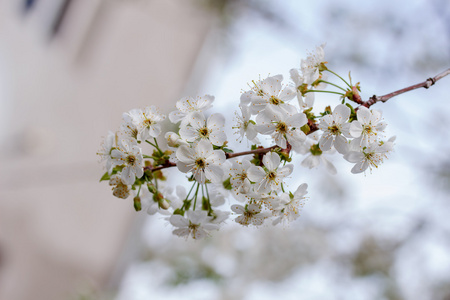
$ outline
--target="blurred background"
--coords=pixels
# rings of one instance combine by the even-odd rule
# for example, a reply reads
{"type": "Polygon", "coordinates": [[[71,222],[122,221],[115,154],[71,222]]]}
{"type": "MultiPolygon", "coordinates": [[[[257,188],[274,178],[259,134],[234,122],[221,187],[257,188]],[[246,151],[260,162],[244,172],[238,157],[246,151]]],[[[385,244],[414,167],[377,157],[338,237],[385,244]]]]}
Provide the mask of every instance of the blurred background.
{"type": "MultiPolygon", "coordinates": [[[[339,172],[334,177],[321,168],[310,170],[300,168],[301,156],[294,161],[297,166],[290,181],[292,188],[305,181],[309,186],[309,198],[300,218],[289,226],[244,228],[229,220],[227,225],[207,239],[195,242],[174,237],[163,218],[135,213],[131,201],[114,198],[107,183],[98,181],[104,171],[95,154],[108,130],[117,130],[124,111],[153,104],[167,114],[174,109],[174,103],[183,96],[211,94],[216,96],[214,112],[224,112],[230,129],[241,92],[248,89],[248,82],[271,75],[282,74],[288,80],[290,68],[298,68],[306,53],[324,42],[328,66],[343,76],[350,71],[354,82],[361,82],[363,100],[420,82],[450,67],[450,3],[445,0],[381,1],[191,0],[2,0],[0,8],[0,300],[116,299],[121,300],[159,299],[374,299],[450,299],[450,205],[449,78],[445,78],[429,89],[414,90],[372,108],[381,110],[388,125],[387,136],[397,135],[395,151],[381,167],[365,174],[350,175],[351,166],[337,155],[331,158],[339,172]]],[[[315,97],[318,108],[338,101],[332,97],[315,97]]],[[[236,142],[229,130],[230,145],[238,149],[247,146],[236,142]]]]}

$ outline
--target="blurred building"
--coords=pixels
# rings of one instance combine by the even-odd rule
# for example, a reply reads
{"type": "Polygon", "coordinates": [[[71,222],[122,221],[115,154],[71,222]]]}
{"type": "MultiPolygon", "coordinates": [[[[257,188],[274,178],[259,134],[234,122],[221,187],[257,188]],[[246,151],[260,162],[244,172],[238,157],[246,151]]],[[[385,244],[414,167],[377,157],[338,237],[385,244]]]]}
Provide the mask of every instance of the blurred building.
{"type": "Polygon", "coordinates": [[[124,246],[136,216],[131,202],[113,197],[106,182],[99,185],[98,181],[104,171],[95,154],[108,130],[118,130],[122,113],[131,109],[156,104],[166,113],[187,88],[195,91],[197,83],[187,80],[202,68],[196,60],[212,22],[211,17],[192,5],[190,1],[160,0],[149,1],[77,0],[9,0],[0,2],[0,300],[47,300],[76,299],[79,292],[88,289],[101,291],[117,277],[114,273],[123,257],[124,246]]]}

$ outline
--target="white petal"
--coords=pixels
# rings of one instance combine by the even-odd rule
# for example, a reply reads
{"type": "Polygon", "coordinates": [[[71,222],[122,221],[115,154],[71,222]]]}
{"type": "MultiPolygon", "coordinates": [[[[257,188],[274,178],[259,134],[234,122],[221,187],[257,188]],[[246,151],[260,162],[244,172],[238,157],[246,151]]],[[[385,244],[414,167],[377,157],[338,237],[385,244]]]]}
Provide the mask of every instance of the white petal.
{"type": "Polygon", "coordinates": [[[369,109],[363,106],[360,106],[357,112],[357,120],[362,123],[365,124],[369,124],[371,116],[371,113],[369,109]]]}
{"type": "Polygon", "coordinates": [[[307,118],[305,114],[303,113],[297,113],[287,118],[285,123],[290,127],[294,127],[299,128],[303,126],[307,123],[307,118]]]}
{"type": "Polygon", "coordinates": [[[135,175],[130,166],[126,166],[122,171],[122,173],[121,178],[124,183],[128,185],[132,185],[135,181],[135,175]]]}
{"type": "Polygon", "coordinates": [[[322,151],[328,151],[331,149],[333,142],[333,136],[327,132],[325,132],[322,136],[319,141],[319,146],[322,151]]]}
{"type": "Polygon", "coordinates": [[[292,99],[296,96],[297,93],[296,90],[291,87],[287,86],[280,92],[279,98],[283,101],[288,101],[292,99]]]}
{"type": "Polygon", "coordinates": [[[326,159],[327,158],[322,157],[322,161],[324,164],[326,168],[326,169],[330,174],[335,175],[337,174],[337,171],[335,167],[331,162],[326,159]]]}
{"type": "Polygon", "coordinates": [[[338,152],[342,154],[346,154],[349,150],[349,145],[347,142],[346,138],[341,135],[339,135],[335,137],[334,146],[338,152]]]}
{"type": "Polygon", "coordinates": [[[197,129],[197,130],[202,128],[206,126],[205,125],[206,120],[204,114],[201,112],[193,112],[189,117],[189,122],[193,128],[197,129]]]}
{"type": "Polygon", "coordinates": [[[244,207],[240,205],[232,205],[231,208],[232,211],[238,214],[243,214],[245,211],[244,207]]]}
{"type": "Polygon", "coordinates": [[[293,171],[293,166],[292,164],[288,164],[283,167],[279,168],[277,171],[277,177],[283,178],[289,176],[293,171]]]}
{"type": "Polygon", "coordinates": [[[352,173],[355,174],[363,172],[367,169],[368,165],[369,164],[365,161],[361,161],[357,163],[356,163],[354,167],[351,170],[352,173]]]}
{"type": "Polygon", "coordinates": [[[182,237],[184,236],[188,236],[190,233],[190,229],[186,228],[178,228],[180,229],[175,229],[172,233],[175,235],[182,237]]]}
{"type": "Polygon", "coordinates": [[[264,178],[266,174],[262,167],[257,166],[253,166],[249,168],[247,174],[248,178],[253,182],[261,182],[264,178]]]}
{"type": "Polygon", "coordinates": [[[169,219],[170,224],[177,227],[185,227],[189,226],[189,220],[188,220],[184,217],[180,215],[171,215],[169,219]]]}
{"type": "Polygon", "coordinates": [[[213,183],[220,183],[222,180],[223,175],[223,171],[220,166],[217,166],[214,165],[206,167],[204,171],[207,179],[208,179],[213,183]]]}
{"type": "Polygon", "coordinates": [[[356,163],[362,161],[364,158],[364,154],[360,152],[354,151],[350,151],[344,155],[344,159],[352,163],[356,163]]]}
{"type": "MultiPolygon", "coordinates": [[[[201,157],[205,157],[211,155],[213,150],[213,147],[210,141],[203,139],[197,145],[195,149],[196,153],[201,157]]],[[[178,151],[177,152],[178,154],[178,151]]]]}
{"type": "Polygon", "coordinates": [[[223,129],[225,123],[225,119],[223,115],[219,113],[214,113],[216,114],[213,114],[209,117],[207,122],[208,126],[208,128],[212,129],[216,128],[221,129],[223,129]]]}
{"type": "Polygon", "coordinates": [[[350,127],[349,132],[352,137],[357,138],[361,136],[363,129],[361,122],[357,121],[353,121],[350,125],[350,127]]]}
{"type": "Polygon", "coordinates": [[[178,160],[187,164],[193,163],[194,161],[192,151],[189,147],[183,145],[179,147],[176,152],[176,156],[178,160]]]}
{"type": "Polygon", "coordinates": [[[332,114],[334,118],[335,121],[340,124],[344,123],[349,117],[351,112],[349,107],[343,104],[339,104],[341,105],[336,106],[332,114]]]}
{"type": "Polygon", "coordinates": [[[272,171],[276,169],[279,165],[281,160],[278,154],[277,154],[273,152],[268,152],[263,158],[263,162],[265,167],[270,171],[272,171]]]}

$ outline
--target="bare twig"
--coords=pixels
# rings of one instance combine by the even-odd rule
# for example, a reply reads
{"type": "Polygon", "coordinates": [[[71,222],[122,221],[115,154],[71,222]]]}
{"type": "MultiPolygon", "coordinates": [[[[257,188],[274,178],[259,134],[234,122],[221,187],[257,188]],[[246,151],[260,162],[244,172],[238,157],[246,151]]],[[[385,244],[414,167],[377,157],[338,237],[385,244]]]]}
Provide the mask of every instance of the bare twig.
{"type": "Polygon", "coordinates": [[[157,167],[147,166],[144,167],[144,171],[149,170],[152,172],[153,172],[167,168],[173,167],[177,164],[169,161],[166,161],[166,163],[157,167]]]}
{"type": "Polygon", "coordinates": [[[226,153],[226,159],[237,157],[245,155],[256,154],[260,153],[258,154],[266,153],[278,147],[279,146],[271,146],[273,147],[262,148],[258,148],[254,150],[245,151],[241,152],[233,153],[226,153]]]}
{"type": "Polygon", "coordinates": [[[423,82],[404,88],[382,96],[378,96],[374,95],[368,99],[370,100],[364,101],[360,104],[368,108],[374,104],[378,102],[385,102],[391,98],[401,94],[415,89],[422,88],[422,87],[427,89],[431,86],[435,84],[437,81],[450,74],[450,68],[440,73],[434,77],[429,78],[423,82]]]}

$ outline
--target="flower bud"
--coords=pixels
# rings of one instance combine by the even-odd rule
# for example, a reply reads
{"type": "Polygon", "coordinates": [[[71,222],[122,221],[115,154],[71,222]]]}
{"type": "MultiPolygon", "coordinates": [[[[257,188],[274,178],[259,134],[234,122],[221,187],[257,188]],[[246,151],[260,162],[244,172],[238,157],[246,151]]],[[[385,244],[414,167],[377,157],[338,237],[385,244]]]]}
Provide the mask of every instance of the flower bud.
{"type": "Polygon", "coordinates": [[[135,196],[133,200],[134,200],[134,207],[136,211],[140,211],[141,209],[141,201],[139,196],[135,196]]]}
{"type": "Polygon", "coordinates": [[[173,132],[167,132],[165,135],[165,137],[167,141],[168,146],[173,147],[179,147],[180,145],[180,141],[181,139],[179,135],[173,132]]]}
{"type": "Polygon", "coordinates": [[[167,210],[170,206],[169,202],[165,199],[161,199],[163,200],[159,202],[159,207],[165,210],[167,210]]]}

